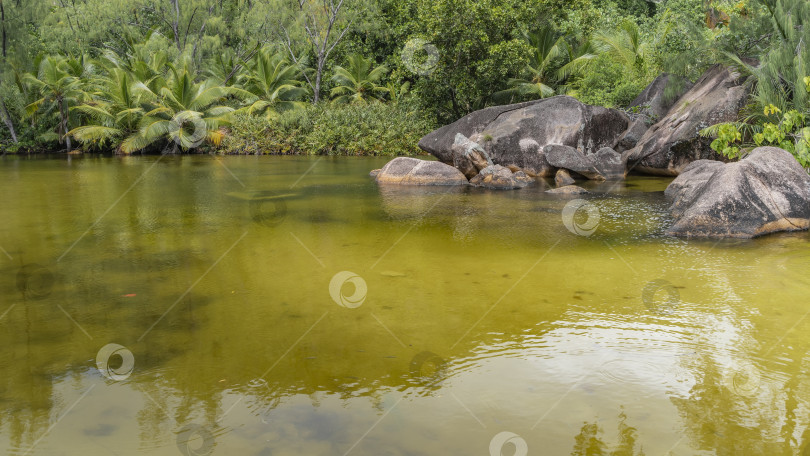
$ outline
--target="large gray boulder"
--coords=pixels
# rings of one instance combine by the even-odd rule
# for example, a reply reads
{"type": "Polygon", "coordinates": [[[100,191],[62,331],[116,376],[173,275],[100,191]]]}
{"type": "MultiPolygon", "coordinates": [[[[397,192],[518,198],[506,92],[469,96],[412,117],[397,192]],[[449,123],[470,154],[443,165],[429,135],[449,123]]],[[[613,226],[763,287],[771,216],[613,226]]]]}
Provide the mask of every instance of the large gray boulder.
{"type": "Polygon", "coordinates": [[[474,112],[425,136],[419,143],[419,147],[447,164],[454,164],[453,146],[458,133],[481,145],[495,164],[520,168],[530,175],[551,177],[557,171],[547,164],[543,156],[543,146],[553,144],[574,147],[586,154],[592,154],[604,147],[612,147],[618,138],[628,127],[630,120],[622,111],[586,105],[571,97],[565,95],[523,103],[488,108],[474,112]]]}
{"type": "Polygon", "coordinates": [[[628,170],[657,175],[667,175],[676,176],[691,162],[702,159],[723,160],[723,158],[709,147],[711,140],[698,135],[701,130],[714,124],[737,120],[740,109],[745,105],[749,94],[749,88],[745,83],[745,79],[731,69],[720,65],[715,65],[704,74],[687,93],[683,95],[661,120],[648,129],[633,149],[626,152],[624,157],[628,170]]]}
{"type": "Polygon", "coordinates": [[[745,158],[738,162],[726,164],[707,160],[696,161],[685,168],[681,174],[670,184],[665,193],[672,202],[671,211],[676,223],[666,233],[677,236],[721,238],[725,237],[750,238],[774,232],[804,230],[810,228],[810,177],[790,153],[775,147],[761,147],[754,150],[745,158]]]}
{"type": "Polygon", "coordinates": [[[376,176],[376,182],[380,184],[423,185],[463,185],[468,184],[467,178],[460,171],[453,167],[437,161],[428,161],[405,157],[398,157],[386,164],[376,176]]]}

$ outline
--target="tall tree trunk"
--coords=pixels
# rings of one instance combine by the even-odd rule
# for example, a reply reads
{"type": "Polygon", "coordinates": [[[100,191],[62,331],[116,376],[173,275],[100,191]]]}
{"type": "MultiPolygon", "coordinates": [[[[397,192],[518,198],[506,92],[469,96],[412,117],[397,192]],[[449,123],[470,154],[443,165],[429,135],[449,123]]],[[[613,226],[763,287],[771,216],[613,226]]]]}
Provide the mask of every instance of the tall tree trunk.
{"type": "Polygon", "coordinates": [[[176,46],[179,51],[182,51],[180,40],[179,28],[180,16],[179,0],[169,0],[173,3],[175,10],[175,17],[172,23],[172,27],[175,39],[176,46]]]}
{"type": "MultiPolygon", "coordinates": [[[[213,5],[209,8],[207,17],[203,19],[203,23],[200,29],[198,34],[197,39],[193,47],[192,60],[196,58],[197,49],[203,37],[207,22],[207,19],[210,18],[213,11],[216,5],[213,5]]],[[[189,26],[191,25],[191,21],[189,21],[189,26]]]]}
{"type": "Polygon", "coordinates": [[[64,98],[60,101],[61,107],[61,113],[62,117],[61,126],[61,132],[66,142],[67,152],[72,152],[71,142],[68,132],[69,125],[68,124],[68,116],[69,114],[67,102],[64,98]]]}
{"type": "Polygon", "coordinates": [[[0,99],[0,115],[2,115],[4,122],[9,130],[14,143],[19,143],[16,133],[12,120],[9,114],[5,104],[4,100],[0,99]]]}
{"type": "MultiPolygon", "coordinates": [[[[331,0],[322,0],[322,8],[316,9],[304,9],[306,2],[302,0],[298,0],[298,10],[304,15],[304,29],[317,56],[317,65],[314,85],[305,71],[304,76],[313,91],[313,102],[317,103],[320,99],[320,91],[323,71],[325,64],[331,52],[342,39],[350,28],[354,19],[350,19],[336,38],[332,33],[339,16],[345,0],[340,0],[336,3],[331,0]]],[[[290,36],[283,24],[279,24],[284,33],[284,38],[283,42],[295,63],[300,63],[294,52],[290,36]]]]}
{"type": "Polygon", "coordinates": [[[325,62],[325,58],[321,52],[318,57],[318,61],[315,81],[314,94],[314,103],[318,103],[320,99],[320,91],[323,69],[325,62]]]}
{"type": "Polygon", "coordinates": [[[4,59],[7,55],[7,42],[6,25],[5,10],[4,12],[3,0],[0,0],[0,22],[2,22],[2,55],[4,59]]]}

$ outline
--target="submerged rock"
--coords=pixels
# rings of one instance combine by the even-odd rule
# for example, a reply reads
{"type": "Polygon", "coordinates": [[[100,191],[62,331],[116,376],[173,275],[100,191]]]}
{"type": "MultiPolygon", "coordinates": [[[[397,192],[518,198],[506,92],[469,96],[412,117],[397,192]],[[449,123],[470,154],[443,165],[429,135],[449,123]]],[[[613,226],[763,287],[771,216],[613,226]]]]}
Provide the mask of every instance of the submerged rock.
{"type": "Polygon", "coordinates": [[[577,195],[590,193],[586,190],[578,186],[574,185],[569,185],[546,191],[548,193],[559,195],[577,195]]]}
{"type": "Polygon", "coordinates": [[[791,154],[781,149],[772,147],[761,147],[754,150],[741,161],[727,164],[706,160],[697,161],[686,167],[667,189],[665,193],[672,202],[671,211],[676,223],[666,232],[674,236],[722,238],[726,237],[749,238],[774,232],[804,230],[810,228],[810,177],[791,154]]]}
{"type": "Polygon", "coordinates": [[[554,175],[555,170],[545,161],[543,145],[564,145],[576,148],[587,154],[592,154],[604,147],[612,147],[618,138],[628,127],[630,120],[623,112],[602,107],[586,105],[571,97],[563,95],[524,103],[486,108],[472,113],[451,124],[430,133],[420,140],[419,147],[447,164],[454,164],[454,145],[458,134],[476,141],[487,152],[493,163],[507,167],[514,166],[532,175],[550,177],[554,175]]]}
{"type": "Polygon", "coordinates": [[[513,172],[508,168],[499,165],[495,165],[484,168],[477,176],[470,180],[471,184],[477,186],[496,189],[512,189],[525,187],[534,182],[534,179],[530,177],[521,171],[513,172]]]}
{"type": "Polygon", "coordinates": [[[701,159],[724,160],[709,147],[711,140],[700,137],[699,131],[707,127],[719,123],[737,120],[739,112],[746,102],[749,94],[749,88],[745,83],[745,79],[731,69],[720,65],[715,65],[706,72],[687,93],[683,95],[661,120],[648,129],[632,150],[625,152],[626,165],[628,169],[655,175],[678,175],[689,163],[701,159]]]}
{"type": "Polygon", "coordinates": [[[376,177],[376,181],[381,184],[420,185],[464,185],[468,183],[467,179],[460,171],[453,167],[440,162],[422,160],[406,157],[398,157],[386,164],[380,171],[376,177]]]}

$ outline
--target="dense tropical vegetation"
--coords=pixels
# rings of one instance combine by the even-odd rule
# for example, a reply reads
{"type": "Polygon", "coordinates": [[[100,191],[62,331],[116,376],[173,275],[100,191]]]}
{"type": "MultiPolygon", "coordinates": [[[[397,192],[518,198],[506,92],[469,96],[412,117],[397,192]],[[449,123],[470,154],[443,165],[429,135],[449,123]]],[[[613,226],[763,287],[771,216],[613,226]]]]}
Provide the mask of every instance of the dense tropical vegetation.
{"type": "Polygon", "coordinates": [[[810,114],[807,75],[810,9],[805,0],[569,0],[428,0],[75,0],[71,2],[0,0],[0,27],[2,46],[0,81],[0,148],[5,152],[84,150],[123,153],[196,150],[232,153],[414,154],[418,138],[435,127],[485,106],[567,94],[589,103],[623,108],[662,70],[693,80],[713,62],[734,64],[756,84],[748,118],[741,124],[712,127],[704,133],[717,136],[716,149],[735,156],[746,143],[792,145],[790,149],[809,165],[806,119],[810,114]]]}

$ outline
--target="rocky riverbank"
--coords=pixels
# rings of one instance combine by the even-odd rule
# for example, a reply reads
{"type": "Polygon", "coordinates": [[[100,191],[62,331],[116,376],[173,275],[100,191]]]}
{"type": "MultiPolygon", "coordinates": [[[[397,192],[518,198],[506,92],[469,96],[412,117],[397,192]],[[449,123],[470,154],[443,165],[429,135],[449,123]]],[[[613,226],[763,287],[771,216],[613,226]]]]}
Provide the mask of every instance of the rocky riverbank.
{"type": "Polygon", "coordinates": [[[584,104],[571,97],[559,96],[524,103],[486,108],[472,113],[425,136],[419,143],[420,148],[436,157],[438,162],[399,157],[374,174],[379,184],[424,185],[470,185],[495,189],[520,189],[542,178],[554,178],[558,194],[580,195],[588,193],[574,185],[578,180],[622,180],[630,173],[677,177],[665,192],[673,202],[671,211],[675,221],[667,234],[690,237],[753,237],[779,231],[806,230],[810,225],[810,177],[789,152],[775,148],[758,148],[740,162],[731,163],[711,149],[709,140],[698,133],[711,125],[736,120],[750,93],[745,79],[729,68],[715,64],[695,83],[674,87],[671,77],[665,74],[653,81],[625,111],[584,104]]]}

